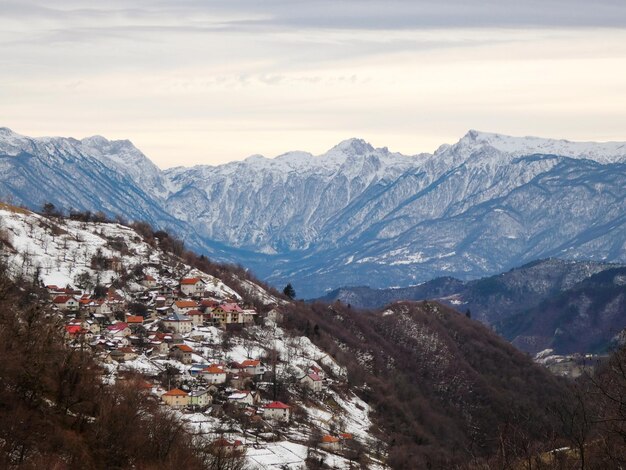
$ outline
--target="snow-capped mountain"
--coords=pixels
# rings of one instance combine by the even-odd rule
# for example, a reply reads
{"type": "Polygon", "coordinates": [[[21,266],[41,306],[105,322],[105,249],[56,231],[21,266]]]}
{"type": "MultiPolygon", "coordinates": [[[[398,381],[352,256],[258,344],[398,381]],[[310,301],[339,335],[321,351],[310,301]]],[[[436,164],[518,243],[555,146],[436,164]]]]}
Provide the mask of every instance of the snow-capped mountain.
{"type": "Polygon", "coordinates": [[[367,285],[381,287],[413,284],[446,274],[465,279],[493,274],[540,258],[553,257],[626,262],[626,143],[583,143],[527,137],[514,137],[470,131],[454,145],[442,145],[435,153],[407,156],[374,147],[359,139],[346,140],[319,157],[303,152],[292,152],[270,159],[258,155],[219,166],[182,167],[161,171],[128,141],[108,141],[100,136],[81,140],[60,138],[26,138],[2,128],[0,140],[0,196],[36,209],[49,200],[59,207],[98,210],[175,229],[187,243],[218,259],[242,263],[279,287],[291,281],[299,295],[311,297],[340,285],[367,285]]]}

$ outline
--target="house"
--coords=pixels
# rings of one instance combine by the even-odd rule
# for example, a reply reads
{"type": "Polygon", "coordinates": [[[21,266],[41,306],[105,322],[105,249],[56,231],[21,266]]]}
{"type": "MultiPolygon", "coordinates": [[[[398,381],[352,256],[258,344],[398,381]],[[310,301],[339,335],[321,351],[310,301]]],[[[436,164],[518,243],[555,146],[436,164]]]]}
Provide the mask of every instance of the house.
{"type": "MultiPolygon", "coordinates": [[[[130,347],[122,347],[117,349],[117,352],[122,354],[122,359],[125,361],[130,361],[136,359],[138,356],[137,352],[132,348],[130,347]]],[[[113,354],[114,350],[112,353],[113,354]]]]}
{"type": "Polygon", "coordinates": [[[127,323],[123,322],[117,322],[117,323],[110,325],[106,328],[106,333],[109,337],[118,338],[123,337],[130,336],[132,333],[127,323]]]}
{"type": "Polygon", "coordinates": [[[245,324],[254,324],[255,320],[255,317],[258,315],[255,309],[245,309],[241,311],[242,322],[245,324]]]}
{"type": "Polygon", "coordinates": [[[276,401],[269,404],[263,406],[264,414],[265,419],[279,421],[284,422],[288,422],[290,418],[290,406],[283,403],[279,401],[276,401]]]}
{"type": "Polygon", "coordinates": [[[202,279],[195,277],[191,278],[185,278],[181,279],[180,284],[180,290],[184,295],[189,296],[194,296],[201,297],[204,293],[205,287],[205,283],[202,279]]]}
{"type": "Polygon", "coordinates": [[[322,378],[318,375],[314,373],[309,373],[303,377],[299,380],[302,385],[307,388],[314,392],[321,392],[323,388],[323,382],[322,378]]]}
{"type": "Polygon", "coordinates": [[[172,408],[179,409],[185,408],[190,402],[189,394],[179,389],[175,388],[163,394],[162,397],[163,401],[172,408]]]}
{"type": "Polygon", "coordinates": [[[67,337],[71,339],[77,339],[83,337],[88,330],[86,330],[79,324],[69,324],[65,326],[65,332],[67,337]]]}
{"type": "Polygon", "coordinates": [[[144,317],[139,315],[133,315],[127,314],[126,317],[126,323],[130,325],[142,325],[144,321],[144,317]]]}
{"type": "Polygon", "coordinates": [[[197,310],[199,306],[196,301],[190,300],[180,300],[172,303],[172,308],[175,313],[183,314],[187,314],[190,310],[197,310]]]}
{"type": "Polygon", "coordinates": [[[241,364],[243,371],[251,375],[263,375],[267,369],[263,365],[260,360],[244,360],[241,364]]]}
{"type": "Polygon", "coordinates": [[[309,373],[313,373],[317,375],[321,378],[324,379],[325,377],[326,376],[324,371],[319,367],[316,365],[314,364],[309,367],[309,373]]]}
{"type": "Polygon", "coordinates": [[[209,384],[222,384],[226,382],[226,372],[223,368],[216,365],[212,365],[202,370],[200,374],[206,379],[209,384]]]}
{"type": "Polygon", "coordinates": [[[339,451],[341,448],[341,443],[340,439],[331,435],[325,435],[322,437],[322,441],[319,446],[326,450],[333,451],[339,451]]]}
{"type": "Polygon", "coordinates": [[[149,275],[146,275],[143,280],[142,282],[143,286],[149,289],[155,288],[157,284],[156,280],[153,276],[149,275]]]}
{"type": "Polygon", "coordinates": [[[189,405],[193,406],[202,407],[208,406],[212,403],[213,399],[212,395],[206,390],[196,390],[189,393],[189,405]]]}
{"type": "Polygon", "coordinates": [[[199,310],[196,309],[190,310],[185,314],[190,317],[192,321],[192,325],[196,326],[200,326],[203,325],[205,318],[205,314],[199,310]]]}
{"type": "Polygon", "coordinates": [[[249,387],[253,380],[253,376],[244,372],[240,372],[233,375],[229,378],[229,385],[234,388],[239,389],[243,389],[249,387]]]}
{"type": "Polygon", "coordinates": [[[163,321],[163,323],[166,328],[171,328],[174,332],[182,334],[186,334],[192,331],[192,322],[191,318],[185,315],[177,313],[173,313],[173,314],[167,317],[163,321]]]}
{"type": "Polygon", "coordinates": [[[230,403],[234,403],[241,407],[253,406],[258,404],[260,400],[260,395],[256,392],[249,391],[238,391],[228,396],[227,398],[230,403]]]}
{"type": "Polygon", "coordinates": [[[213,309],[212,314],[215,321],[221,325],[237,323],[243,323],[243,311],[239,305],[235,303],[225,303],[213,309]]]}
{"type": "Polygon", "coordinates": [[[76,298],[70,295],[58,295],[52,301],[55,306],[61,310],[66,312],[77,311],[79,308],[80,303],[76,298]]]}
{"type": "Polygon", "coordinates": [[[242,441],[236,440],[232,443],[227,440],[222,438],[212,442],[210,446],[211,452],[215,455],[219,455],[228,456],[243,449],[242,441]]]}
{"type": "Polygon", "coordinates": [[[177,344],[173,345],[170,351],[170,356],[175,359],[185,364],[192,364],[192,359],[193,349],[185,344],[177,344]]]}

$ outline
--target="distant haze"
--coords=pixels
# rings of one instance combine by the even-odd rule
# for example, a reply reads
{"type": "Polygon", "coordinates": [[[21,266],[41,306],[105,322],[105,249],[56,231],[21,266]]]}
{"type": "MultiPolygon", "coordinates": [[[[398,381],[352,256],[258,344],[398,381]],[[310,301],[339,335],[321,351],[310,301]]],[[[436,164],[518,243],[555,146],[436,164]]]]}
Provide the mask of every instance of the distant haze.
{"type": "Polygon", "coordinates": [[[626,140],[626,7],[622,1],[417,1],[323,1],[266,0],[193,2],[181,1],[90,2],[67,0],[52,1],[3,1],[0,22],[0,124],[27,135],[70,135],[79,138],[100,133],[111,138],[129,138],[162,168],[180,165],[217,164],[259,153],[270,156],[297,149],[321,154],[339,141],[354,136],[405,154],[431,152],[442,142],[453,142],[469,128],[488,129],[507,134],[548,136],[576,140],[626,140]]]}

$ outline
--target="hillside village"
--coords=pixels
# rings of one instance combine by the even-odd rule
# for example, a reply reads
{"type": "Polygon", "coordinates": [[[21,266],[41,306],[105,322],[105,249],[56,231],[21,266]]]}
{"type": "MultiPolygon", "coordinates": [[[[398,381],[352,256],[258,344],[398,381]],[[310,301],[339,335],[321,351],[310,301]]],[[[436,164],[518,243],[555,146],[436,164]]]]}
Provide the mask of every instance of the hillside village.
{"type": "Polygon", "coordinates": [[[347,385],[346,370],[304,336],[292,336],[281,327],[286,300],[243,278],[236,286],[229,286],[217,278],[185,264],[180,258],[148,243],[131,228],[115,223],[49,218],[4,205],[0,210],[0,238],[3,256],[16,276],[26,279],[37,278],[47,293],[46,305],[59,316],[68,346],[91,351],[103,367],[105,381],[125,380],[136,372],[142,374],[138,392],[172,410],[196,435],[213,443],[216,449],[233,458],[239,458],[250,468],[361,468],[384,468],[385,444],[372,437],[368,406],[347,385]]]}

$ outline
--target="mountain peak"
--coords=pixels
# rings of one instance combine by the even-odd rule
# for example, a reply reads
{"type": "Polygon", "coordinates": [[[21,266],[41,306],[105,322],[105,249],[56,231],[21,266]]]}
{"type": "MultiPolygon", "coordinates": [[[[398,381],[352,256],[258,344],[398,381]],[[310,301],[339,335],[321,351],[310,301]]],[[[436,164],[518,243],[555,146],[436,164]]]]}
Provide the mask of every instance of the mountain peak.
{"type": "Polygon", "coordinates": [[[369,143],[362,139],[356,138],[351,138],[341,142],[332,148],[331,150],[337,150],[342,152],[351,154],[356,155],[362,155],[375,150],[369,143]]]}
{"type": "Polygon", "coordinates": [[[486,147],[491,147],[512,157],[526,156],[535,154],[552,155],[574,158],[581,158],[593,160],[602,163],[626,162],[626,142],[575,142],[563,139],[554,139],[529,136],[518,137],[495,133],[484,132],[471,129],[454,145],[449,148],[453,151],[466,153],[468,149],[474,151],[486,147]]]}

